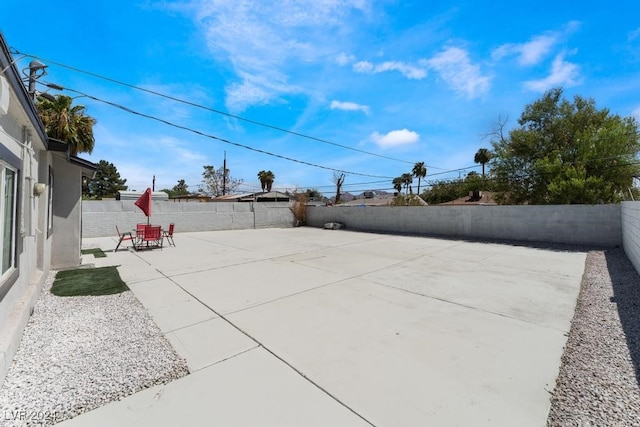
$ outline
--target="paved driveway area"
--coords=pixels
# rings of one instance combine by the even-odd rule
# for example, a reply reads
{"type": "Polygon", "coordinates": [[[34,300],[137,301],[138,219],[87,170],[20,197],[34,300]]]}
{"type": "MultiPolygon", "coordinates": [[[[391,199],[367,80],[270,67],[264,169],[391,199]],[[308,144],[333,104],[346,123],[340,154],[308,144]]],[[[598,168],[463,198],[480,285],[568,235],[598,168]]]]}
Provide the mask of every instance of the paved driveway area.
{"type": "Polygon", "coordinates": [[[522,246],[303,228],[183,233],[175,234],[176,247],[140,252],[124,249],[111,253],[117,242],[112,238],[85,239],[84,245],[105,249],[109,257],[97,260],[98,265],[119,265],[121,275],[190,367],[191,375],[166,385],[152,388],[70,420],[62,425],[88,425],[333,426],[543,426],[575,305],[586,258],[585,252],[542,249],[522,246]]]}

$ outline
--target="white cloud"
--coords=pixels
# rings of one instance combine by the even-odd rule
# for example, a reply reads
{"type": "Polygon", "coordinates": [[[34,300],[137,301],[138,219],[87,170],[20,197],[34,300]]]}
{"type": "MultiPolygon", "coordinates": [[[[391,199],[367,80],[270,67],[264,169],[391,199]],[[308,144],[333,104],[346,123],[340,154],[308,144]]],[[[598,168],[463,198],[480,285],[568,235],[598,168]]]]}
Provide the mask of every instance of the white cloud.
{"type": "Polygon", "coordinates": [[[353,70],[357,72],[364,73],[374,73],[375,71],[375,66],[371,62],[365,61],[357,61],[353,66],[353,70]]]}
{"type": "Polygon", "coordinates": [[[228,86],[227,106],[232,110],[238,112],[255,103],[267,103],[283,94],[300,93],[300,87],[289,86],[289,70],[297,64],[305,64],[328,57],[337,57],[339,61],[349,61],[349,56],[340,56],[334,50],[341,45],[335,38],[339,37],[339,30],[348,26],[353,13],[367,13],[369,6],[369,0],[318,0],[271,2],[259,0],[239,0],[232,2],[224,0],[197,0],[194,5],[196,19],[205,31],[208,47],[214,54],[231,65],[240,81],[228,86]]]}
{"type": "Polygon", "coordinates": [[[241,82],[232,83],[226,87],[227,95],[226,103],[229,109],[233,111],[242,111],[252,105],[264,105],[283,94],[299,93],[303,90],[288,82],[288,78],[273,69],[269,75],[255,75],[250,73],[240,72],[238,74],[241,78],[241,82]]]}
{"type": "MultiPolygon", "coordinates": [[[[141,83],[140,86],[149,91],[161,94],[178,99],[184,99],[188,98],[189,102],[206,105],[212,103],[205,89],[198,84],[169,84],[147,83],[141,83]]],[[[173,120],[190,118],[193,112],[184,104],[179,103],[167,98],[162,98],[152,94],[148,93],[144,95],[148,102],[149,106],[153,107],[162,117],[171,117],[173,120]]]]}
{"type": "Polygon", "coordinates": [[[483,75],[479,66],[472,63],[466,50],[456,47],[450,47],[430,58],[420,60],[417,66],[398,61],[388,61],[377,64],[367,61],[358,61],[353,64],[353,71],[361,73],[374,74],[392,71],[399,71],[406,79],[421,80],[427,77],[429,68],[435,70],[446,83],[456,92],[472,98],[480,95],[488,90],[490,81],[489,77],[483,75]]]}
{"type": "Polygon", "coordinates": [[[541,61],[545,56],[549,54],[559,39],[557,34],[545,34],[547,35],[534,36],[529,42],[521,44],[506,44],[501,46],[492,52],[492,57],[497,60],[499,60],[506,56],[515,55],[519,56],[517,60],[520,65],[525,66],[535,65],[541,61]]]}
{"type": "Polygon", "coordinates": [[[359,61],[353,65],[353,70],[357,72],[364,73],[374,74],[392,71],[397,71],[407,78],[419,80],[425,78],[427,74],[426,70],[423,68],[396,61],[388,61],[378,64],[374,64],[367,61],[359,61]]]}
{"type": "Polygon", "coordinates": [[[520,66],[528,66],[535,65],[539,63],[552,52],[556,45],[560,43],[567,35],[577,30],[580,24],[576,21],[569,21],[561,31],[548,31],[543,34],[534,36],[527,42],[518,44],[505,44],[499,47],[492,52],[492,59],[499,60],[505,57],[515,55],[520,66]]]}
{"type": "Polygon", "coordinates": [[[388,148],[415,144],[419,141],[420,137],[418,133],[406,129],[399,130],[395,130],[388,132],[385,136],[377,132],[373,132],[370,137],[372,141],[382,148],[388,148]]]}
{"type": "Polygon", "coordinates": [[[274,95],[273,91],[267,90],[266,87],[256,84],[249,80],[244,80],[244,81],[227,86],[227,98],[226,103],[230,110],[235,111],[241,111],[252,105],[262,105],[267,104],[274,95]]]}
{"type": "Polygon", "coordinates": [[[466,50],[456,47],[450,47],[431,58],[423,61],[425,65],[437,71],[441,77],[453,90],[459,94],[463,94],[471,98],[478,96],[486,92],[489,88],[490,78],[482,74],[479,66],[472,63],[466,50]]]}
{"type": "Polygon", "coordinates": [[[565,61],[563,52],[554,58],[552,65],[551,73],[546,77],[544,79],[532,80],[525,82],[525,87],[532,91],[544,92],[554,87],[561,86],[567,87],[576,86],[579,82],[580,75],[578,65],[565,61]]]}
{"type": "Polygon", "coordinates": [[[350,54],[340,53],[337,57],[336,59],[336,63],[341,66],[344,66],[354,62],[355,60],[355,56],[350,54]]]}
{"type": "Polygon", "coordinates": [[[183,141],[176,138],[164,136],[155,141],[156,148],[163,146],[167,148],[164,151],[171,153],[173,162],[183,165],[190,165],[204,163],[207,161],[206,156],[200,152],[191,150],[185,147],[185,143],[183,141]]]}
{"type": "Polygon", "coordinates": [[[335,109],[347,111],[361,111],[367,115],[369,114],[370,110],[369,106],[359,104],[351,102],[344,102],[333,100],[330,104],[330,109],[334,110],[335,109]]]}
{"type": "Polygon", "coordinates": [[[406,77],[410,79],[415,79],[417,80],[425,78],[427,74],[425,69],[421,68],[399,62],[391,61],[387,61],[377,66],[376,69],[377,72],[390,71],[398,71],[406,77]]]}

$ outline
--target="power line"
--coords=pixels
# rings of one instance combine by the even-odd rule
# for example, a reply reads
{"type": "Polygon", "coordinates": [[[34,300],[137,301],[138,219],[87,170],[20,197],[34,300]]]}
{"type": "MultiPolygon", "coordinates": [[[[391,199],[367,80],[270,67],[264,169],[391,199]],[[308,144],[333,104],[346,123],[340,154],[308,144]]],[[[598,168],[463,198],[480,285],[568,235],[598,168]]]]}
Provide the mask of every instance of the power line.
{"type": "Polygon", "coordinates": [[[201,136],[220,141],[224,143],[267,155],[305,165],[332,171],[353,175],[375,178],[393,179],[392,177],[353,172],[312,163],[277,154],[271,152],[235,142],[185,126],[177,124],[161,118],[143,113],[138,112],[122,105],[98,98],[80,91],[74,89],[61,87],[61,86],[44,82],[37,82],[48,87],[60,90],[65,90],[117,108],[129,113],[157,121],[176,128],[194,133],[201,136]]]}
{"type": "MultiPolygon", "coordinates": [[[[38,59],[67,69],[127,87],[191,106],[202,109],[255,125],[286,133],[318,142],[369,155],[407,164],[414,164],[415,162],[399,159],[351,147],[286,129],[229,113],[169,95],[124,82],[108,77],[57,62],[52,60],[21,52],[14,48],[11,48],[12,54],[16,54],[38,59]]],[[[439,169],[438,167],[426,165],[428,168],[439,169]]]]}

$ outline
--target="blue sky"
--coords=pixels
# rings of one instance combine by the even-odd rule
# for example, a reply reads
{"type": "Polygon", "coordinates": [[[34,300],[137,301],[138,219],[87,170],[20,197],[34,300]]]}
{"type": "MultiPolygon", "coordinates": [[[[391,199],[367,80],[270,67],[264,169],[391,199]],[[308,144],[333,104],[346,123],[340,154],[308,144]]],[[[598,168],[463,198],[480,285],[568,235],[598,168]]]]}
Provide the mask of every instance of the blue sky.
{"type": "MultiPolygon", "coordinates": [[[[95,152],[83,157],[96,162],[103,159],[114,163],[131,189],[143,191],[156,175],[156,189],[171,188],[184,178],[192,191],[198,189],[204,165],[222,166],[225,151],[231,177],[244,179],[243,192],[259,189],[256,172],[269,169],[275,173],[274,189],[284,190],[315,188],[328,195],[334,194],[334,170],[347,171],[344,190],[356,193],[370,189],[391,189],[391,179],[411,170],[414,163],[422,160],[428,167],[427,180],[454,178],[481,167],[472,161],[478,148],[490,146],[489,134],[499,118],[508,118],[507,129],[515,126],[524,107],[550,88],[563,86],[566,96],[589,96],[618,115],[640,117],[640,1],[565,1],[511,2],[475,0],[453,2],[338,0],[288,1],[153,1],[119,0],[88,2],[4,0],[0,17],[0,28],[10,46],[50,66],[42,79],[157,119],[151,119],[83,96],[77,99],[97,121],[95,152]],[[133,88],[134,86],[186,101],[193,106],[133,88]]],[[[19,61],[20,68],[28,66],[29,58],[19,61]]]]}

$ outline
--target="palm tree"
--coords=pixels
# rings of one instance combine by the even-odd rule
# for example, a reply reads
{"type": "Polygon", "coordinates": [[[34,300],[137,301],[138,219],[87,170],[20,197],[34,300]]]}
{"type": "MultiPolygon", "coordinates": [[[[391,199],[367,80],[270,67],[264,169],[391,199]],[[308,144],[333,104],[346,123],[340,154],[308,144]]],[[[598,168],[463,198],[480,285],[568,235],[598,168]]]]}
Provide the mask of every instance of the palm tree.
{"type": "Polygon", "coordinates": [[[402,174],[400,178],[401,178],[402,182],[405,187],[406,194],[409,194],[409,188],[411,184],[413,179],[413,175],[409,173],[405,173],[403,174],[402,174]]]}
{"type": "Polygon", "coordinates": [[[262,191],[270,192],[272,188],[273,181],[275,180],[275,176],[273,172],[269,170],[270,171],[266,171],[262,170],[257,175],[260,181],[261,185],[262,191]]]}
{"type": "Polygon", "coordinates": [[[261,184],[261,187],[262,191],[265,191],[266,187],[266,171],[264,170],[260,170],[262,171],[258,172],[257,176],[261,184]]]}
{"type": "Polygon", "coordinates": [[[424,163],[425,162],[416,162],[412,170],[412,173],[414,177],[418,178],[418,182],[417,193],[419,196],[420,192],[420,188],[421,178],[422,178],[426,177],[427,171],[427,169],[424,163]]]}
{"type": "Polygon", "coordinates": [[[47,136],[58,139],[68,144],[70,148],[70,154],[74,156],[81,152],[91,153],[94,147],[95,141],[93,133],[93,126],[97,123],[95,118],[85,115],[85,107],[81,105],[72,106],[73,98],[62,95],[57,95],[54,100],[49,100],[41,97],[38,102],[37,107],[40,117],[44,125],[47,136]]]}
{"type": "Polygon", "coordinates": [[[403,182],[401,177],[397,177],[392,180],[393,187],[399,194],[402,190],[402,188],[403,182]]]}
{"type": "Polygon", "coordinates": [[[482,165],[482,175],[484,178],[485,174],[485,164],[489,162],[492,158],[492,154],[488,149],[484,148],[480,148],[477,152],[474,157],[474,162],[482,165]]]}

